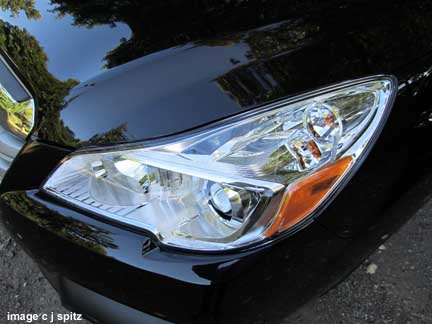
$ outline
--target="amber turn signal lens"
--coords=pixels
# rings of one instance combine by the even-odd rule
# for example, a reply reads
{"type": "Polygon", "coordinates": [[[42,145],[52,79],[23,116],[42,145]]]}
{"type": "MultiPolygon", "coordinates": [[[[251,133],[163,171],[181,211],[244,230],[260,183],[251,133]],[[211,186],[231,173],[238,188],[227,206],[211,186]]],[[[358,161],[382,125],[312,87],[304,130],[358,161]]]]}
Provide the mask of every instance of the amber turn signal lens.
{"type": "Polygon", "coordinates": [[[285,194],[281,207],[275,220],[272,225],[265,233],[265,237],[269,237],[278,232],[281,232],[293,226],[301,221],[311,214],[328,194],[341,177],[349,167],[353,159],[350,157],[346,157],[329,165],[313,174],[297,182],[288,188],[285,194]]]}

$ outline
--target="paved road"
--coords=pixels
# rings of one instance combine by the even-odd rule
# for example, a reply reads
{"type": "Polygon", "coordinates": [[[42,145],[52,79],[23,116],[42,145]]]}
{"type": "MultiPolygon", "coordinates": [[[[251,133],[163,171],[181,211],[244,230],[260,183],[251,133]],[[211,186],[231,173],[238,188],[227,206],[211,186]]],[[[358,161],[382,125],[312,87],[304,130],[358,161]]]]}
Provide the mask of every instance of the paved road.
{"type": "Polygon", "coordinates": [[[414,217],[382,246],[358,269],[339,285],[319,299],[304,307],[299,313],[287,319],[283,324],[365,324],[369,323],[390,324],[432,324],[432,201],[421,208],[414,217]]]}
{"type": "MultiPolygon", "coordinates": [[[[415,324],[432,323],[432,201],[421,209],[408,223],[346,280],[322,297],[305,306],[296,314],[286,319],[283,324],[361,324],[372,323],[415,324]]],[[[68,313],[61,305],[54,291],[40,273],[33,261],[29,259],[0,226],[0,323],[25,323],[21,322],[6,321],[7,312],[14,313],[68,313]]],[[[68,323],[88,324],[84,321],[69,321],[68,323]]]]}

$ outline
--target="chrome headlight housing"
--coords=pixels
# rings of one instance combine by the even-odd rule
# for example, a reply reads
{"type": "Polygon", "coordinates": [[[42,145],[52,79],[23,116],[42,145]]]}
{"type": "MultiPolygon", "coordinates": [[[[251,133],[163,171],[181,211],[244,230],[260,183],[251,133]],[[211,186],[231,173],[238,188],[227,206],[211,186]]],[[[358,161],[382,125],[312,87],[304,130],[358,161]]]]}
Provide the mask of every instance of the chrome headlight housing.
{"type": "Polygon", "coordinates": [[[246,246],[300,227],[310,221],[316,210],[327,201],[366,152],[380,130],[392,105],[398,84],[393,77],[378,76],[340,84],[290,99],[232,118],[189,136],[162,145],[152,146],[117,147],[104,150],[76,152],[66,158],[44,184],[43,190],[69,203],[102,216],[152,232],[162,244],[193,250],[225,250],[246,246]]]}

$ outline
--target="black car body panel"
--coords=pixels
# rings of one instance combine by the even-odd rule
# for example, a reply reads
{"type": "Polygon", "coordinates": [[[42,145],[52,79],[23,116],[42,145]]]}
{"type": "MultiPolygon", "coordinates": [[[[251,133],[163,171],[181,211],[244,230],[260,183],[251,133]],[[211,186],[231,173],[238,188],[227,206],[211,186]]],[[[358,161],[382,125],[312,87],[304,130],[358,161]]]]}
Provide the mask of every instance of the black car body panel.
{"type": "Polygon", "coordinates": [[[36,260],[60,294],[65,305],[100,323],[118,323],[118,317],[107,318],[107,314],[130,314],[129,323],[143,321],[135,310],[148,314],[144,321],[165,320],[178,323],[239,322],[261,322],[276,323],[311,297],[323,292],[346,275],[393,232],[431,195],[432,151],[427,142],[432,133],[431,85],[432,63],[432,4],[428,1],[203,1],[78,1],[54,0],[51,5],[38,0],[35,5],[42,17],[32,10],[11,18],[7,9],[0,16],[0,42],[2,49],[16,65],[17,72],[34,93],[38,108],[35,130],[5,176],[1,185],[2,216],[9,230],[36,260]],[[398,77],[399,89],[394,107],[379,139],[356,174],[330,205],[307,227],[291,236],[243,251],[211,255],[186,253],[160,246],[149,233],[115,223],[67,205],[42,193],[40,187],[59,162],[75,149],[134,142],[166,140],[226,118],[285,98],[330,84],[377,74],[389,74],[398,77]],[[79,295],[95,301],[94,310],[84,307],[79,295]],[[53,19],[59,13],[66,16],[53,19]]]}
{"type": "Polygon", "coordinates": [[[42,16],[39,20],[24,17],[10,18],[7,11],[0,16],[4,21],[1,27],[6,37],[3,46],[26,78],[33,86],[41,109],[36,134],[45,140],[72,147],[134,141],[174,134],[224,118],[266,103],[329,84],[376,74],[393,74],[404,81],[411,75],[404,75],[402,68],[429,52],[431,43],[430,24],[431,5],[426,1],[316,1],[312,3],[295,1],[243,1],[238,2],[168,1],[146,1],[120,4],[117,9],[111,9],[110,2],[58,1],[48,6],[44,1],[36,2],[42,16]],[[64,14],[63,19],[54,18],[59,14],[64,14]]]}

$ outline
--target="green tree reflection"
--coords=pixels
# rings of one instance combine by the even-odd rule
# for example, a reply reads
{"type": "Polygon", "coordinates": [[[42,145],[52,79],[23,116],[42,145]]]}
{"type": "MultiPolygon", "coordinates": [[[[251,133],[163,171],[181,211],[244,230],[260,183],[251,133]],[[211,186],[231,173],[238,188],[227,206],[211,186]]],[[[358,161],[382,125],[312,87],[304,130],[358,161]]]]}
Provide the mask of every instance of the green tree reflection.
{"type": "MultiPolygon", "coordinates": [[[[181,1],[177,0],[161,0],[131,1],[109,0],[102,1],[90,0],[86,1],[68,0],[50,0],[55,12],[60,16],[69,15],[73,17],[75,25],[91,28],[97,25],[113,25],[120,23],[128,24],[132,32],[132,37],[128,39],[122,39],[120,45],[106,54],[105,59],[107,67],[113,67],[156,51],[197,40],[204,40],[208,46],[220,46],[227,45],[239,40],[240,35],[233,35],[240,30],[245,30],[257,27],[257,23],[263,25],[282,19],[296,11],[303,9],[313,2],[316,7],[321,5],[315,1],[285,1],[277,0],[255,1],[238,0],[234,1],[200,0],[181,1]]],[[[270,49],[271,43],[265,48],[270,49]]]]}
{"type": "MultiPolygon", "coordinates": [[[[71,15],[74,25],[89,28],[99,25],[114,25],[121,23],[128,25],[133,33],[130,39],[122,39],[119,45],[105,55],[106,66],[110,68],[157,51],[190,42],[196,45],[215,46],[239,46],[239,55],[244,55],[249,61],[238,64],[239,60],[231,59],[234,68],[213,80],[221,90],[242,108],[264,103],[308,88],[336,82],[361,75],[394,71],[407,62],[430,49],[432,24],[430,17],[432,3],[416,0],[411,1],[385,0],[374,11],[370,11],[370,4],[363,1],[331,0],[327,1],[309,0],[265,0],[259,1],[233,0],[229,1],[209,0],[102,0],[50,0],[52,11],[60,16],[71,15]],[[398,33],[397,41],[393,41],[394,32],[398,33]]],[[[76,80],[58,80],[46,70],[47,57],[35,39],[24,30],[0,22],[0,46],[4,47],[39,92],[39,105],[42,109],[40,135],[73,146],[80,145],[70,130],[61,123],[59,116],[69,90],[77,84],[76,80]]],[[[94,136],[88,143],[105,143],[118,138],[117,142],[126,139],[127,125],[121,125],[105,133],[94,136]]],[[[35,1],[2,1],[0,6],[15,15],[22,9],[30,18],[35,1]]]]}
{"type": "Polygon", "coordinates": [[[18,15],[21,10],[23,11],[28,19],[38,19],[41,17],[40,12],[36,9],[35,8],[35,0],[0,0],[0,8],[4,10],[10,11],[12,16],[14,17],[18,15]]]}
{"type": "Polygon", "coordinates": [[[50,138],[54,137],[59,139],[65,143],[72,145],[76,142],[73,133],[62,124],[59,117],[60,111],[64,105],[64,99],[68,94],[71,88],[79,83],[77,80],[69,79],[65,81],[61,81],[54,77],[47,69],[47,63],[48,59],[42,48],[36,39],[26,31],[10,24],[0,19],[0,45],[18,66],[25,79],[29,81],[36,92],[39,106],[38,116],[42,122],[43,128],[39,130],[42,135],[47,132],[51,133],[50,138]]]}
{"type": "Polygon", "coordinates": [[[97,134],[91,137],[89,140],[81,144],[84,145],[88,144],[90,145],[94,145],[110,143],[122,142],[127,141],[128,138],[126,134],[127,134],[127,124],[124,123],[119,126],[112,129],[106,132],[101,134],[97,134]]]}

